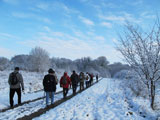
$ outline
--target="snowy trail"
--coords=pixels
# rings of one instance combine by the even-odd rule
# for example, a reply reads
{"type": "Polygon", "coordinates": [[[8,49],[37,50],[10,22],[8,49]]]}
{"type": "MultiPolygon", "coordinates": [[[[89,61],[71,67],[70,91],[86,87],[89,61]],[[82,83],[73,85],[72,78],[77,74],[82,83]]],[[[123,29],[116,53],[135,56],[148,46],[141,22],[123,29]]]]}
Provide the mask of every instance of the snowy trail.
{"type": "MultiPolygon", "coordinates": [[[[39,98],[44,97],[44,91],[42,90],[38,90],[40,91],[34,91],[31,93],[24,93],[26,94],[22,93],[22,103],[29,101],[35,100],[35,99],[39,98]]],[[[0,92],[1,96],[0,101],[1,99],[0,107],[0,111],[7,109],[10,107],[9,102],[9,89],[3,93],[3,91],[0,92]]],[[[14,99],[15,105],[17,105],[17,94],[15,94],[14,99]]],[[[59,87],[59,85],[57,85],[57,92],[62,91],[62,88],[59,87]]]]}
{"type": "Polygon", "coordinates": [[[95,85],[78,95],[72,98],[66,102],[47,112],[39,117],[35,118],[34,120],[82,120],[143,120],[145,119],[141,117],[134,112],[130,110],[129,111],[129,106],[127,102],[125,100],[122,89],[120,89],[118,85],[115,84],[113,79],[104,79],[99,82],[99,83],[95,85]]]}
{"type": "MultiPolygon", "coordinates": [[[[5,120],[13,120],[24,117],[25,115],[29,115],[33,113],[39,111],[37,110],[42,109],[46,107],[45,103],[45,99],[40,99],[42,100],[33,101],[35,102],[30,102],[26,104],[24,104],[21,106],[19,106],[13,109],[8,110],[4,112],[1,112],[0,115],[0,119],[5,120]]],[[[60,94],[56,94],[55,97],[55,101],[61,100],[63,97],[63,93],[58,93],[60,94]]],[[[67,96],[71,95],[72,93],[72,89],[70,89],[67,96]]],[[[77,89],[78,92],[79,88],[79,86],[77,89]]],[[[38,94],[42,93],[43,92],[39,92],[38,94]]]]}
{"type": "MultiPolygon", "coordinates": [[[[20,106],[16,108],[9,110],[5,112],[0,113],[0,120],[15,120],[22,117],[26,115],[28,115],[35,112],[40,109],[43,108],[47,107],[46,106],[45,103],[45,99],[42,99],[34,102],[32,102],[28,104],[24,104],[23,106],[20,106]]],[[[61,93],[56,95],[55,96],[55,101],[59,100],[63,98],[63,94],[61,93]]],[[[71,95],[72,93],[72,92],[70,89],[68,95],[71,95]]]]}
{"type": "MultiPolygon", "coordinates": [[[[44,95],[44,91],[42,90],[38,90],[40,91],[36,91],[31,93],[24,93],[26,94],[22,93],[22,102],[23,100],[22,105],[24,104],[27,103],[34,101],[36,101],[36,99],[43,99],[44,95]]],[[[5,99],[8,99],[8,95],[4,94],[3,97],[4,99],[1,104],[3,104],[3,106],[1,106],[0,111],[3,112],[4,112],[10,109],[9,102],[10,101],[5,99]]],[[[17,96],[16,93],[14,98],[16,98],[14,100],[15,104],[14,108],[15,106],[15,108],[21,106],[21,105],[18,105],[17,102],[17,96]]],[[[59,87],[56,93],[58,93],[62,91],[61,87],[60,89],[59,87]]]]}

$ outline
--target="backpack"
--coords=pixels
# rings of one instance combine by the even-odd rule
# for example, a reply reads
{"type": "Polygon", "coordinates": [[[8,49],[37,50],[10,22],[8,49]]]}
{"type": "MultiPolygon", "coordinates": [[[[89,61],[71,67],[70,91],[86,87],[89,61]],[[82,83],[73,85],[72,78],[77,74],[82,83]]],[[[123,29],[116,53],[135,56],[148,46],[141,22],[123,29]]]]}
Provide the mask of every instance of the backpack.
{"type": "Polygon", "coordinates": [[[56,89],[56,83],[55,76],[51,75],[48,74],[47,76],[46,74],[43,80],[44,90],[50,92],[57,90],[56,89]]]}
{"type": "Polygon", "coordinates": [[[72,74],[71,79],[73,84],[74,82],[75,84],[78,83],[78,79],[79,79],[77,74],[72,74]]]}
{"type": "Polygon", "coordinates": [[[86,77],[86,80],[90,79],[89,78],[88,74],[86,77]]]}
{"type": "Polygon", "coordinates": [[[80,79],[83,79],[83,77],[84,76],[80,75],[80,79]]]}
{"type": "Polygon", "coordinates": [[[11,84],[12,85],[16,85],[18,82],[17,75],[16,77],[17,73],[12,73],[11,76],[11,82],[10,80],[11,84]]]}
{"type": "Polygon", "coordinates": [[[68,84],[67,83],[67,77],[65,76],[63,76],[62,83],[64,85],[68,84]]]}

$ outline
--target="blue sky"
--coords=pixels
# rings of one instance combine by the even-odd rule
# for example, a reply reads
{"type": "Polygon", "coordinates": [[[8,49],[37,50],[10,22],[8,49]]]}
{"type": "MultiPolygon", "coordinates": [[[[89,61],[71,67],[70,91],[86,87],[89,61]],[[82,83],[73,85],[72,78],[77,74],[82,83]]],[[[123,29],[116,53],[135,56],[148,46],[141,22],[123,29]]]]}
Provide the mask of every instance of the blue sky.
{"type": "Polygon", "coordinates": [[[121,61],[122,56],[120,54],[115,48],[115,43],[118,39],[117,32],[121,33],[124,24],[126,20],[131,22],[131,23],[139,25],[144,28],[148,28],[152,25],[155,20],[157,14],[160,15],[160,0],[94,0],[0,0],[0,56],[10,58],[14,56],[20,54],[29,54],[32,48],[36,46],[40,46],[48,51],[51,57],[63,57],[68,58],[73,60],[79,58],[89,56],[94,59],[100,56],[106,56],[111,63],[121,61]]]}

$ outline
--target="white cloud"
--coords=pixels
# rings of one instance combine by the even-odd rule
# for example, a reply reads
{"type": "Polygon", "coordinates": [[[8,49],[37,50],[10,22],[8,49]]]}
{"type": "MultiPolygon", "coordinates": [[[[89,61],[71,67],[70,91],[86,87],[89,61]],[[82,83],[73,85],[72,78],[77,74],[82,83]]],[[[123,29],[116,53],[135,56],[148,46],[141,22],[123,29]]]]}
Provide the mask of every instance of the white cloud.
{"type": "MultiPolygon", "coordinates": [[[[22,44],[29,45],[31,47],[39,46],[47,50],[52,56],[59,57],[63,57],[73,59],[79,58],[86,55],[87,52],[92,52],[92,49],[90,45],[89,45],[85,42],[78,39],[70,40],[64,40],[57,38],[50,37],[46,36],[40,36],[42,37],[35,39],[37,40],[29,41],[28,41],[22,44]]],[[[88,54],[87,55],[88,57],[88,54]]]]}
{"type": "Polygon", "coordinates": [[[38,18],[38,19],[46,23],[51,24],[53,23],[49,18],[41,17],[38,18]]]}
{"type": "Polygon", "coordinates": [[[115,4],[106,2],[107,1],[103,2],[105,1],[101,2],[102,6],[106,8],[117,8],[119,7],[115,4]]]}
{"type": "Polygon", "coordinates": [[[119,56],[118,58],[119,53],[115,50],[115,48],[111,46],[106,44],[105,39],[103,36],[100,36],[93,34],[90,36],[81,32],[77,32],[77,35],[71,35],[66,33],[60,32],[56,32],[52,30],[47,26],[46,25],[43,29],[47,31],[44,33],[40,33],[40,35],[35,37],[34,39],[20,43],[28,47],[32,48],[36,46],[39,46],[45,49],[49,52],[51,56],[58,57],[63,57],[68,58],[73,60],[79,58],[89,56],[92,58],[96,58],[100,56],[106,56],[109,61],[113,63],[113,62],[117,62],[120,61],[119,56]],[[82,37],[79,37],[80,36],[82,37]]]}
{"type": "Polygon", "coordinates": [[[7,48],[0,47],[0,56],[7,57],[7,58],[11,58],[11,56],[15,55],[15,51],[14,53],[13,50],[5,49],[7,48]]]}
{"type": "Polygon", "coordinates": [[[122,12],[120,13],[124,16],[125,20],[130,21],[130,22],[138,24],[141,23],[141,19],[139,18],[134,17],[133,15],[126,12],[122,12]]]}
{"type": "Polygon", "coordinates": [[[12,14],[11,12],[12,16],[23,19],[33,19],[41,21],[46,23],[51,24],[53,23],[49,18],[36,15],[36,14],[29,13],[17,12],[12,12],[12,14]]]}
{"type": "Polygon", "coordinates": [[[94,39],[97,40],[101,41],[105,41],[105,38],[102,36],[95,36],[94,39]]]}
{"type": "Polygon", "coordinates": [[[30,13],[29,15],[29,13],[17,12],[12,12],[12,16],[20,18],[29,18],[34,17],[34,14],[30,13]]]}
{"type": "Polygon", "coordinates": [[[79,16],[79,20],[80,18],[84,24],[85,23],[87,25],[93,26],[94,24],[94,22],[89,19],[85,18],[86,17],[79,16]]]}
{"type": "Polygon", "coordinates": [[[100,46],[98,49],[97,47],[98,53],[97,58],[99,54],[99,56],[105,56],[106,56],[106,57],[109,61],[110,63],[119,62],[124,62],[122,61],[123,57],[120,52],[116,50],[113,46],[107,45],[104,45],[100,46]]]}
{"type": "Polygon", "coordinates": [[[39,3],[35,6],[38,8],[44,10],[48,10],[49,8],[49,4],[45,3],[39,3]]]}
{"type": "Polygon", "coordinates": [[[112,28],[112,24],[108,22],[102,22],[101,25],[108,28],[112,28]]]}
{"type": "Polygon", "coordinates": [[[146,11],[142,13],[141,12],[141,17],[145,19],[155,19],[156,17],[156,15],[150,12],[146,11]]]}
{"type": "Polygon", "coordinates": [[[120,15],[109,14],[111,15],[101,15],[103,14],[99,15],[98,15],[101,20],[111,21],[112,22],[116,22],[118,24],[123,24],[127,21],[138,24],[141,23],[141,19],[139,17],[139,19],[134,17],[133,15],[126,12],[119,12],[118,14],[120,15]]]}
{"type": "Polygon", "coordinates": [[[125,18],[121,16],[117,16],[113,15],[107,16],[100,15],[99,17],[102,19],[112,21],[121,21],[121,22],[125,21],[125,18]]]}
{"type": "Polygon", "coordinates": [[[117,39],[115,38],[112,39],[113,43],[118,44],[119,43],[117,39]]]}
{"type": "Polygon", "coordinates": [[[44,26],[43,28],[45,31],[50,32],[51,30],[48,26],[44,26]]]}
{"type": "Polygon", "coordinates": [[[144,4],[143,0],[136,0],[132,2],[130,2],[131,5],[136,6],[140,5],[144,5],[143,2],[144,4]]]}
{"type": "Polygon", "coordinates": [[[11,34],[5,33],[0,33],[1,39],[3,38],[7,38],[8,40],[8,38],[19,39],[18,37],[11,34]]]}

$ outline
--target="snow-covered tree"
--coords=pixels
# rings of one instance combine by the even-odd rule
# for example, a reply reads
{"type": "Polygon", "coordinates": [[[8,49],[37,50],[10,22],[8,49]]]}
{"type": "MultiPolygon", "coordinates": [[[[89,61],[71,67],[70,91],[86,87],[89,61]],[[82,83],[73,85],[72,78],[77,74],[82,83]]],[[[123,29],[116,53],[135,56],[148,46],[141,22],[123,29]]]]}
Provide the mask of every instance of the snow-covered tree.
{"type": "Polygon", "coordinates": [[[9,65],[9,60],[8,59],[4,57],[0,57],[0,71],[2,71],[6,69],[9,65]]]}
{"type": "Polygon", "coordinates": [[[109,62],[105,56],[101,56],[99,57],[94,61],[96,61],[96,65],[106,68],[108,67],[109,62]]]}
{"type": "Polygon", "coordinates": [[[130,65],[137,73],[141,79],[147,86],[149,91],[149,95],[151,100],[151,108],[154,109],[155,92],[156,84],[156,80],[157,82],[160,78],[160,73],[159,75],[160,69],[160,26],[159,22],[156,22],[152,29],[148,32],[143,32],[141,28],[140,30],[139,28],[129,24],[126,25],[126,30],[123,35],[122,33],[119,37],[119,41],[120,43],[117,48],[121,52],[125,59],[130,65]]]}
{"type": "Polygon", "coordinates": [[[79,71],[89,72],[88,69],[88,68],[92,66],[92,61],[90,57],[83,57],[83,58],[75,60],[75,63],[79,71]]]}
{"type": "Polygon", "coordinates": [[[15,67],[20,67],[20,69],[25,70],[29,70],[29,63],[30,65],[29,60],[29,55],[17,55],[15,56],[11,59],[12,69],[15,67]]]}
{"type": "Polygon", "coordinates": [[[32,49],[30,53],[30,64],[31,70],[39,72],[41,72],[45,71],[49,68],[50,64],[49,54],[46,50],[39,47],[36,47],[32,49]]]}
{"type": "Polygon", "coordinates": [[[93,61],[92,65],[96,71],[98,71],[99,74],[103,77],[110,77],[111,75],[110,74],[108,64],[109,66],[109,62],[105,56],[101,56],[99,57],[93,61]]]}
{"type": "Polygon", "coordinates": [[[130,69],[130,66],[126,64],[123,64],[119,62],[118,62],[111,64],[107,67],[109,67],[110,74],[111,72],[111,77],[112,77],[118,72],[122,70],[126,70],[130,69]]]}

